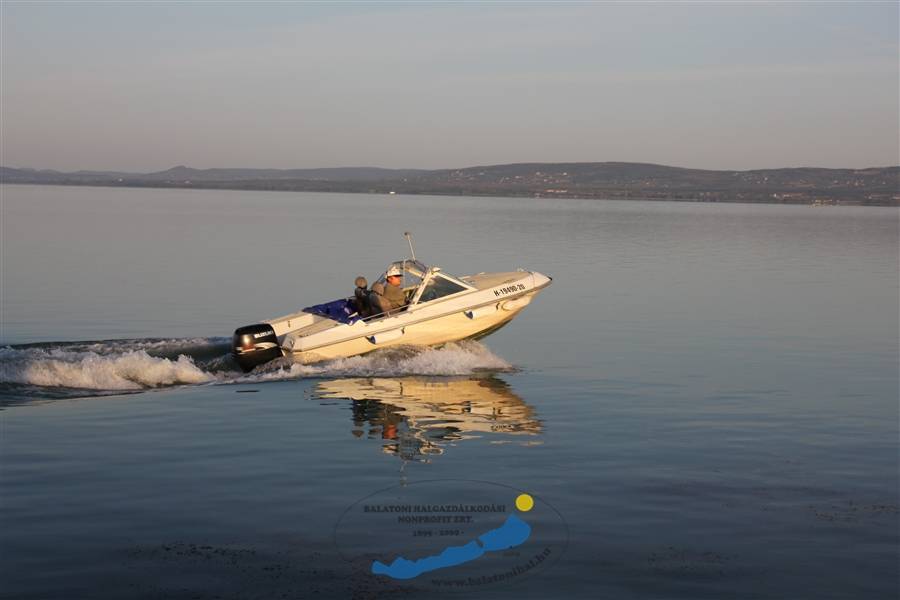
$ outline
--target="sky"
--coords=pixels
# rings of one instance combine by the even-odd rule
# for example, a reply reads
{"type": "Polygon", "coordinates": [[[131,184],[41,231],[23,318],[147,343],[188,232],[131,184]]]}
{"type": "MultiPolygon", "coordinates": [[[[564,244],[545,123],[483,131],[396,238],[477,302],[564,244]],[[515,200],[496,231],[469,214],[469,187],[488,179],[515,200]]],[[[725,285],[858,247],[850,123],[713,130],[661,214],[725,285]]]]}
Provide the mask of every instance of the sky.
{"type": "Polygon", "coordinates": [[[4,2],[0,6],[0,165],[72,171],[82,169],[150,172],[175,166],[302,168],[349,166],[444,168],[520,162],[629,161],[726,170],[808,166],[857,168],[900,164],[900,6],[897,2],[643,3],[566,2],[368,3],[195,3],[4,2]]]}

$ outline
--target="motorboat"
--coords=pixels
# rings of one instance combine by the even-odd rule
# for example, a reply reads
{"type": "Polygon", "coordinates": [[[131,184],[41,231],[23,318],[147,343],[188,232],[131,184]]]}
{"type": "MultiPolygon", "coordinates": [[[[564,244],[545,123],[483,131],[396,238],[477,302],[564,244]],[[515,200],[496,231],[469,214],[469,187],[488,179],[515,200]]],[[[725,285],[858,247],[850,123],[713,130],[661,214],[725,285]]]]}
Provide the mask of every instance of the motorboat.
{"type": "Polygon", "coordinates": [[[508,323],[532,301],[537,294],[553,282],[550,277],[535,271],[522,270],[486,273],[456,277],[435,266],[428,266],[416,259],[410,242],[411,258],[392,262],[372,287],[388,285],[386,276],[390,273],[401,273],[405,305],[395,310],[368,315],[361,309],[357,295],[310,306],[291,314],[238,328],[233,335],[233,355],[245,373],[276,358],[287,357],[293,362],[307,364],[364,354],[382,348],[401,345],[436,346],[465,339],[477,339],[492,333],[508,323]]]}

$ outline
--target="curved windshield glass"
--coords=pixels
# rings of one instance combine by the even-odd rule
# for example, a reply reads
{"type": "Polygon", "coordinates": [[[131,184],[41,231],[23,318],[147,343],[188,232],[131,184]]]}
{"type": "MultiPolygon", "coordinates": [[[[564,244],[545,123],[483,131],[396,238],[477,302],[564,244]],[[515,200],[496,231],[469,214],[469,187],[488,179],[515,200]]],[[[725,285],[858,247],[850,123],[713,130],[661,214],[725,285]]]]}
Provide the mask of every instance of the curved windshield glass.
{"type": "Polygon", "coordinates": [[[427,271],[427,267],[422,263],[416,260],[404,260],[402,261],[397,261],[391,264],[388,268],[397,267],[404,271],[421,279],[427,271]]]}
{"type": "Polygon", "coordinates": [[[429,280],[421,294],[418,302],[427,302],[460,292],[465,290],[466,288],[446,278],[439,274],[437,274],[429,280]]]}
{"type": "Polygon", "coordinates": [[[421,283],[424,276],[428,269],[424,264],[416,260],[407,259],[409,260],[397,261],[391,263],[383,275],[376,281],[385,282],[385,274],[392,269],[397,268],[402,272],[403,280],[401,287],[406,289],[418,287],[421,283]]]}

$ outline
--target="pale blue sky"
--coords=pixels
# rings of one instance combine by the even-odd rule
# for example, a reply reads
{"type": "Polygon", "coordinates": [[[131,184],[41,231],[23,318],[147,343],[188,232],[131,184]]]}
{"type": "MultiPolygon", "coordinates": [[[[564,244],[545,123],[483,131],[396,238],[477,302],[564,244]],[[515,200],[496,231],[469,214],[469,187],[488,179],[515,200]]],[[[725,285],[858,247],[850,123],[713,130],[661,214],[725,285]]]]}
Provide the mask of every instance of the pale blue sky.
{"type": "Polygon", "coordinates": [[[433,168],[528,161],[636,161],[715,169],[744,169],[789,166],[862,167],[899,163],[900,48],[898,3],[468,3],[464,4],[356,3],[144,3],[2,3],[2,165],[45,168],[150,171],[184,163],[196,167],[312,167],[360,165],[433,168]]]}

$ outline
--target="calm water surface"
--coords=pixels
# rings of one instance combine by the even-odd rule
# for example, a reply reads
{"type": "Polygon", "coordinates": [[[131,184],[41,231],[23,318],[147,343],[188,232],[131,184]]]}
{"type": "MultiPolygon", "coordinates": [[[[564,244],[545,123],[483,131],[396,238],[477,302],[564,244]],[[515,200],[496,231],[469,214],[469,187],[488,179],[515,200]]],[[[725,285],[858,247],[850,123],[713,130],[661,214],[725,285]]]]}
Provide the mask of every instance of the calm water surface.
{"type": "Polygon", "coordinates": [[[569,525],[569,548],[551,567],[524,580],[467,594],[481,598],[895,598],[898,594],[898,218],[896,209],[635,202],[2,186],[1,469],[0,473],[0,598],[221,598],[434,596],[416,580],[388,583],[341,559],[332,539],[342,512],[363,496],[391,486],[454,479],[490,481],[527,491],[555,507],[569,525]],[[552,275],[555,281],[512,325],[476,344],[385,353],[303,368],[284,366],[243,377],[227,355],[233,328],[351,293],[355,275],[377,276],[388,262],[406,256],[404,230],[414,232],[418,257],[458,275],[523,267],[552,275]]]}

